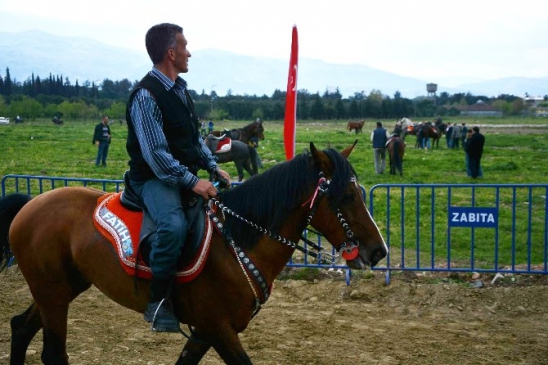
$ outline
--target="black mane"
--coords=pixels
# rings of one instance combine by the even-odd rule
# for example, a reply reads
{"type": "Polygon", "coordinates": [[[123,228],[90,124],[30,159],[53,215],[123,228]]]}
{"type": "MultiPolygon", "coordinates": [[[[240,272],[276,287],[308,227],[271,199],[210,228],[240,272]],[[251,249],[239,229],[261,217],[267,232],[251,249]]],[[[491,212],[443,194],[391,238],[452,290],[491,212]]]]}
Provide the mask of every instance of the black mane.
{"type": "MultiPolygon", "coordinates": [[[[261,227],[277,233],[287,218],[289,212],[293,211],[308,198],[310,193],[317,185],[320,171],[318,167],[314,165],[313,159],[309,153],[304,153],[288,161],[274,166],[262,173],[247,180],[241,185],[233,189],[221,193],[220,198],[223,204],[241,216],[261,227]]],[[[348,161],[338,152],[331,149],[323,150],[329,158],[333,164],[333,174],[331,183],[329,187],[329,196],[330,202],[333,207],[337,205],[350,179],[355,173],[348,161]]],[[[226,214],[225,231],[233,237],[236,244],[243,248],[250,248],[254,246],[262,233],[244,222],[226,214]]]]}

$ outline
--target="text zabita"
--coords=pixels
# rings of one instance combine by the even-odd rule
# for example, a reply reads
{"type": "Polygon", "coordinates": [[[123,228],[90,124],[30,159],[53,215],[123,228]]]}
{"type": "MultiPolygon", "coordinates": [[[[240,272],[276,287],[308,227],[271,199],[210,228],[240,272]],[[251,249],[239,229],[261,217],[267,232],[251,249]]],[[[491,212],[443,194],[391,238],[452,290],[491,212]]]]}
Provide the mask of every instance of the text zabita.
{"type": "Polygon", "coordinates": [[[495,223],[494,213],[467,212],[452,212],[451,222],[456,223],[462,222],[483,223],[495,223]]]}

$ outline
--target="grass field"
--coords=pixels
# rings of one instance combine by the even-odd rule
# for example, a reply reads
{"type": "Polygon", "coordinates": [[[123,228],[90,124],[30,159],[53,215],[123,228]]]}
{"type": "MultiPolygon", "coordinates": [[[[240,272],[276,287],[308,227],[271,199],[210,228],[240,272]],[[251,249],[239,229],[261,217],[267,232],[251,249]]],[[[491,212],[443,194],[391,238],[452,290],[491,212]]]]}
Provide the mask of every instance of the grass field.
{"type": "MultiPolygon", "coordinates": [[[[95,122],[67,121],[63,126],[57,126],[49,121],[31,121],[21,125],[0,125],[0,137],[2,141],[0,164],[0,176],[7,174],[21,174],[119,179],[127,167],[127,154],[125,150],[125,142],[128,127],[117,122],[111,125],[113,138],[109,153],[107,168],[95,168],[96,148],[91,142],[95,122]]],[[[440,140],[440,150],[423,151],[414,148],[414,137],[410,136],[404,161],[404,176],[375,175],[370,137],[375,121],[367,121],[362,134],[349,133],[345,128],[346,121],[329,121],[325,122],[298,122],[296,150],[299,154],[313,141],[318,148],[332,147],[338,149],[346,147],[358,139],[358,144],[350,159],[357,172],[361,184],[367,187],[380,183],[468,183],[473,181],[466,176],[464,165],[464,152],[460,150],[448,150],[445,146],[445,140],[440,140]]],[[[482,162],[484,173],[483,183],[537,183],[547,181],[546,174],[548,170],[544,161],[548,148],[548,120],[536,119],[482,119],[476,123],[472,120],[447,118],[446,122],[465,122],[470,126],[479,124],[486,139],[485,153],[482,162]],[[528,127],[513,127],[516,125],[525,125],[528,127]]],[[[262,141],[259,150],[265,168],[285,160],[283,148],[283,122],[267,122],[265,126],[266,139],[262,141]]],[[[240,127],[249,122],[216,122],[216,129],[240,127]]],[[[236,177],[236,170],[230,162],[222,167],[236,177]]],[[[393,128],[394,121],[383,121],[387,128],[393,128]]]]}
{"type": "MultiPolygon", "coordinates": [[[[358,175],[359,182],[368,191],[376,184],[548,184],[548,168],[544,160],[548,155],[548,120],[536,118],[478,119],[448,118],[444,122],[465,122],[469,126],[480,125],[481,131],[487,138],[482,164],[484,177],[476,181],[466,176],[464,150],[448,150],[442,137],[439,149],[423,150],[414,148],[415,136],[409,136],[404,162],[404,176],[375,175],[370,135],[376,120],[367,120],[362,133],[357,135],[346,130],[346,121],[298,121],[296,150],[299,154],[313,142],[320,149],[330,147],[341,150],[355,141],[359,141],[350,159],[358,175]]],[[[96,147],[91,143],[94,126],[100,121],[67,121],[61,126],[42,120],[25,122],[21,125],[0,125],[0,176],[15,174],[115,179],[120,179],[127,168],[127,154],[125,150],[127,126],[117,122],[111,125],[112,141],[106,168],[95,166],[96,147]]],[[[518,194],[518,200],[525,202],[517,207],[517,215],[530,215],[534,227],[516,238],[501,236],[501,261],[506,264],[516,260],[522,263],[530,258],[534,264],[545,261],[545,236],[546,194],[541,191],[532,198],[518,194]],[[517,257],[513,257],[508,247],[518,241],[517,257]]],[[[392,247],[400,249],[403,256],[407,250],[431,253],[430,242],[434,240],[437,258],[447,259],[447,245],[443,237],[429,238],[430,219],[420,220],[421,233],[403,231],[394,222],[388,227],[389,217],[382,215],[384,197],[380,197],[375,217],[382,231],[390,230],[392,247]],[[406,241],[400,244],[404,235],[406,241]]],[[[282,122],[265,121],[265,140],[260,143],[259,152],[265,169],[284,160],[282,122]]],[[[477,231],[474,238],[477,243],[490,242],[476,245],[474,253],[477,266],[500,259],[493,257],[492,231],[477,231]]],[[[470,230],[456,229],[451,234],[451,260],[464,260],[470,256],[470,230]]],[[[431,209],[429,195],[422,195],[418,205],[407,204],[401,208],[412,217],[418,208],[426,216],[431,209]]],[[[216,122],[216,129],[243,127],[250,121],[228,122],[216,122]]],[[[485,201],[486,206],[493,203],[492,192],[477,190],[478,202],[485,201]]],[[[456,201],[469,199],[469,190],[452,192],[456,201]]],[[[437,200],[436,214],[446,214],[447,201],[437,200]]],[[[425,253],[424,257],[411,255],[407,262],[433,259],[425,253]]],[[[221,166],[236,178],[234,165],[230,163],[221,166]]],[[[391,131],[395,121],[382,121],[385,127],[391,131]]],[[[513,227],[501,227],[502,232],[510,232],[513,227]]],[[[502,198],[504,205],[509,193],[504,192],[502,198]]],[[[442,223],[435,223],[442,232],[445,228],[442,223]]],[[[415,224],[411,218],[407,225],[415,224]]],[[[412,202],[417,197],[409,197],[412,202]]],[[[393,214],[399,214],[396,208],[393,214]]]]}

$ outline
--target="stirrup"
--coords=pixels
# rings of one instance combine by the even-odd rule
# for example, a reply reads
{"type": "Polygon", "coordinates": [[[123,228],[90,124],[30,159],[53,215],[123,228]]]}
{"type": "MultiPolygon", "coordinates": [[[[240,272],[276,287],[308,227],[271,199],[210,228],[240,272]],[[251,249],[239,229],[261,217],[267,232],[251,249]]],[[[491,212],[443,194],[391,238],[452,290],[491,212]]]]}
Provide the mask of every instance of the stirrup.
{"type": "Polygon", "coordinates": [[[162,301],[148,304],[144,314],[144,318],[146,322],[151,323],[151,331],[160,332],[168,332],[179,333],[181,332],[180,328],[179,321],[173,313],[171,308],[166,308],[165,305],[170,305],[170,303],[163,298],[162,301]],[[155,305],[155,308],[151,307],[155,305]]]}

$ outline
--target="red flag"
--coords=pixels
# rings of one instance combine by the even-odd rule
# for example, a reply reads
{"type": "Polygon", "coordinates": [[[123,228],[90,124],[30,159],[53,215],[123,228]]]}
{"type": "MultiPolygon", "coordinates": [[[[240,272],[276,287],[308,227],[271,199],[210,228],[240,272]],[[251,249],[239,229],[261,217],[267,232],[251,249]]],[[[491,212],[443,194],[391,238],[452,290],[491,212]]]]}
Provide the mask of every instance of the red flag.
{"type": "Polygon", "coordinates": [[[296,128],[297,85],[298,55],[298,37],[297,28],[294,24],[292,31],[292,39],[287,88],[284,124],[284,143],[286,158],[287,161],[293,158],[295,154],[296,128]]]}

